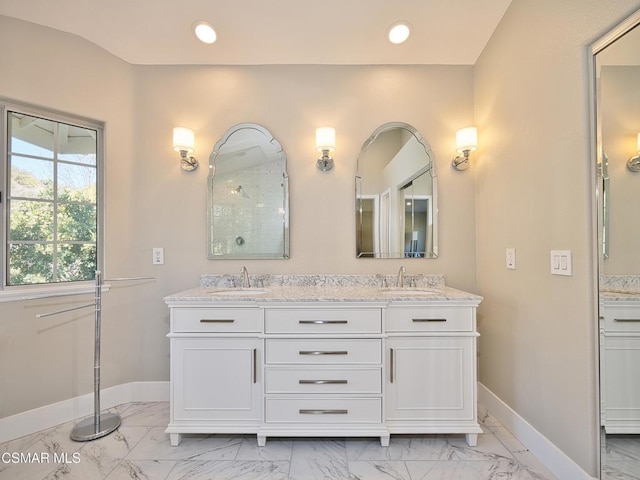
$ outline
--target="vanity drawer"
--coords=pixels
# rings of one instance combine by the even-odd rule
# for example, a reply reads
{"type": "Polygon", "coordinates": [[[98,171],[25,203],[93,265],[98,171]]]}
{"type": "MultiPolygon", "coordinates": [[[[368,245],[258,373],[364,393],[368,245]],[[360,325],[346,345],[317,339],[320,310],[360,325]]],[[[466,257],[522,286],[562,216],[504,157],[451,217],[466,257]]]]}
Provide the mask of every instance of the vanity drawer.
{"type": "Polygon", "coordinates": [[[389,307],[386,311],[386,332],[408,332],[429,331],[433,332],[444,331],[452,332],[467,331],[473,331],[474,327],[473,317],[474,313],[472,307],[389,307]]]}
{"type": "Polygon", "coordinates": [[[265,370],[265,390],[267,394],[280,393],[306,393],[321,394],[325,393],[334,394],[339,393],[362,394],[381,394],[381,368],[349,368],[345,367],[319,368],[306,367],[278,368],[271,367],[265,370]]]}
{"type": "Polygon", "coordinates": [[[382,421],[381,398],[354,398],[332,399],[267,398],[265,419],[267,423],[378,423],[382,421]]]}
{"type": "Polygon", "coordinates": [[[376,339],[266,339],[266,364],[381,364],[381,340],[376,339]]]}
{"type": "Polygon", "coordinates": [[[172,311],[173,332],[260,332],[262,315],[260,308],[174,308],[172,311]]]}
{"type": "Polygon", "coordinates": [[[604,328],[605,332],[633,332],[640,333],[640,302],[638,305],[624,306],[608,307],[601,309],[604,316],[604,328]]]}
{"type": "Polygon", "coordinates": [[[377,308],[367,309],[319,309],[301,308],[299,309],[266,309],[265,314],[265,333],[315,334],[344,333],[381,333],[381,309],[377,308]]]}

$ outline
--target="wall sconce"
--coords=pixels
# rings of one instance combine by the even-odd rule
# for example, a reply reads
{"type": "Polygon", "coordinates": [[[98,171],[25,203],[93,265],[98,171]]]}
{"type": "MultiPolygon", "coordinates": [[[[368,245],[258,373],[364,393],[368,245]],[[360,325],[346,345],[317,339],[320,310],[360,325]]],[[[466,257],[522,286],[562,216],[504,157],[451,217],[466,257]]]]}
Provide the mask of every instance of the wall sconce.
{"type": "Polygon", "coordinates": [[[197,158],[187,155],[194,152],[195,137],[193,130],[183,127],[175,127],[173,130],[173,146],[174,150],[180,152],[181,162],[181,168],[186,171],[194,171],[198,166],[197,158]]]}
{"type": "Polygon", "coordinates": [[[332,169],[334,165],[334,161],[332,157],[329,156],[329,153],[335,150],[335,129],[331,127],[321,127],[316,129],[316,150],[322,153],[322,157],[317,159],[317,168],[323,171],[328,171],[332,169]]]}
{"type": "Polygon", "coordinates": [[[469,164],[469,156],[470,152],[477,150],[478,143],[476,127],[467,127],[456,131],[456,151],[463,154],[462,156],[458,155],[453,159],[452,164],[453,168],[460,171],[468,169],[469,164]]]}
{"type": "Polygon", "coordinates": [[[631,171],[635,173],[640,172],[640,132],[637,135],[637,146],[636,148],[637,154],[633,156],[628,160],[627,164],[627,168],[631,171]]]}

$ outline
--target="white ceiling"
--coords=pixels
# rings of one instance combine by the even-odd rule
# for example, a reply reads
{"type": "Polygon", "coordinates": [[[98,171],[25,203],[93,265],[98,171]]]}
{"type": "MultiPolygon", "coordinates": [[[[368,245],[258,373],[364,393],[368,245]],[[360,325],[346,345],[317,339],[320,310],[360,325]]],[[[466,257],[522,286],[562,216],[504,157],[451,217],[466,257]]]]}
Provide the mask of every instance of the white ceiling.
{"type": "Polygon", "coordinates": [[[196,0],[0,0],[0,14],[47,26],[83,37],[133,64],[215,64],[238,65],[283,64],[423,64],[468,65],[474,64],[512,0],[509,0],[196,0]],[[401,45],[392,45],[386,39],[386,29],[397,20],[408,20],[413,26],[409,40],[401,45]],[[218,34],[218,41],[211,46],[198,42],[191,30],[192,22],[204,19],[213,24],[218,34]]]}

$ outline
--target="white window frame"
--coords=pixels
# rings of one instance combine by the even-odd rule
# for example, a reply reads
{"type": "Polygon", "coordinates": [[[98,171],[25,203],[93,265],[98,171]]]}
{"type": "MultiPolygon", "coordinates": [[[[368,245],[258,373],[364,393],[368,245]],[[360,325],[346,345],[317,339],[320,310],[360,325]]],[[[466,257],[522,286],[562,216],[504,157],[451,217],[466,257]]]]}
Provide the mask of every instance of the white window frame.
{"type": "Polygon", "coordinates": [[[52,110],[8,100],[0,97],[0,229],[0,239],[2,243],[0,254],[1,283],[0,288],[0,302],[15,301],[68,294],[91,293],[95,288],[95,282],[90,280],[46,283],[31,285],[19,285],[13,286],[7,285],[8,235],[8,198],[10,178],[8,176],[8,111],[44,118],[56,122],[65,123],[97,131],[96,144],[96,202],[97,224],[96,241],[97,269],[103,271],[104,261],[104,123],[97,121],[52,110]]]}

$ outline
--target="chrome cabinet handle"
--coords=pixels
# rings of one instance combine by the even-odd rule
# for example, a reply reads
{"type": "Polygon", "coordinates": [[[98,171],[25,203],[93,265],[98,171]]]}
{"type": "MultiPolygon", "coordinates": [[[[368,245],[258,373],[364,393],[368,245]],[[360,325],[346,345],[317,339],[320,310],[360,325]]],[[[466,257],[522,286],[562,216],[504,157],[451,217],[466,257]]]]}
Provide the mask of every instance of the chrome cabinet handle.
{"type": "Polygon", "coordinates": [[[390,350],[390,383],[394,383],[394,351],[392,347],[390,350]]]}
{"type": "Polygon", "coordinates": [[[415,318],[411,320],[414,322],[445,322],[448,320],[445,318],[415,318]]]}
{"type": "Polygon", "coordinates": [[[346,320],[299,320],[299,324],[346,324],[349,322],[346,320]]]}
{"type": "Polygon", "coordinates": [[[299,355],[348,355],[348,351],[299,351],[299,355]]]}
{"type": "Polygon", "coordinates": [[[299,384],[319,384],[317,385],[324,384],[346,384],[349,382],[346,380],[301,380],[303,379],[299,380],[299,384]]]}
{"type": "Polygon", "coordinates": [[[232,319],[202,319],[201,318],[200,323],[232,323],[236,320],[232,319]]]}
{"type": "Polygon", "coordinates": [[[300,409],[298,414],[348,414],[348,410],[346,409],[325,409],[321,410],[313,409],[300,409]]]}
{"type": "Polygon", "coordinates": [[[640,319],[621,319],[615,318],[614,321],[617,322],[640,322],[640,319]]]}
{"type": "Polygon", "coordinates": [[[253,350],[253,382],[254,384],[257,383],[257,350],[255,347],[253,350]]]}
{"type": "Polygon", "coordinates": [[[395,367],[394,366],[394,361],[393,348],[389,348],[389,382],[393,384],[393,371],[395,367]]]}

